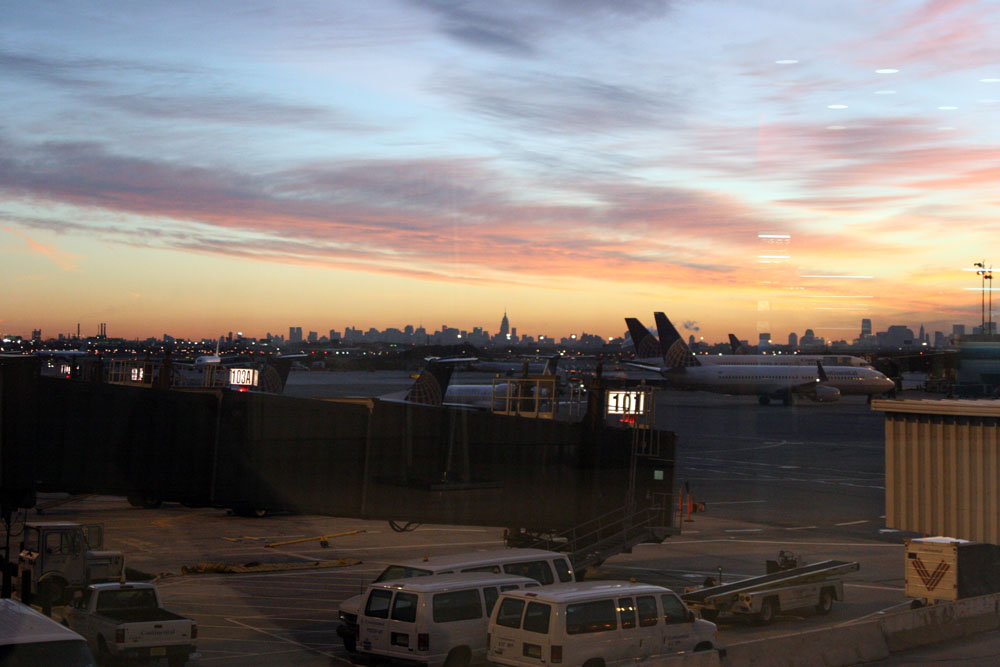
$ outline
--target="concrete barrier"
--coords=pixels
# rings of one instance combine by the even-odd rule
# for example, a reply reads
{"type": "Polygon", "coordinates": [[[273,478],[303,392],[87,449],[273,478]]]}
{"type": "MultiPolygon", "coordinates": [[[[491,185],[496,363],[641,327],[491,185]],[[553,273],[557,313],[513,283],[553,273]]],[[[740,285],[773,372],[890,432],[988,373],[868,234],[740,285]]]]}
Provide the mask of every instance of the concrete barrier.
{"type": "Polygon", "coordinates": [[[1000,628],[1000,593],[952,602],[945,602],[913,610],[905,610],[878,616],[847,625],[830,627],[730,645],[721,650],[681,655],[644,662],[643,665],[661,665],[665,667],[752,667],[765,666],[812,667],[818,665],[829,667],[845,666],[886,659],[892,653],[994,630],[1000,628]]]}
{"type": "Polygon", "coordinates": [[[918,609],[880,617],[877,621],[891,651],[899,651],[967,636],[1000,628],[1000,593],[985,596],[935,604],[918,609]]]}
{"type": "Polygon", "coordinates": [[[723,665],[745,667],[782,665],[802,667],[848,665],[885,659],[890,653],[881,629],[874,622],[855,625],[827,628],[737,644],[727,647],[723,665]]]}

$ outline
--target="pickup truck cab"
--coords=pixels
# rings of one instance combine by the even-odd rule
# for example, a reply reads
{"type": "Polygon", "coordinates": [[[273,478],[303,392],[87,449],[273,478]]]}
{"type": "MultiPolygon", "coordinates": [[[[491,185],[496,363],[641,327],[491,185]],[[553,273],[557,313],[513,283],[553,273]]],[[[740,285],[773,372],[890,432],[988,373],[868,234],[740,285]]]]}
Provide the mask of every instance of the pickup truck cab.
{"type": "Polygon", "coordinates": [[[184,665],[195,648],[194,643],[197,636],[197,626],[193,621],[163,609],[156,585],[145,583],[105,583],[87,586],[66,608],[65,621],[70,628],[84,637],[101,663],[124,661],[131,663],[166,658],[171,667],[184,665]]]}

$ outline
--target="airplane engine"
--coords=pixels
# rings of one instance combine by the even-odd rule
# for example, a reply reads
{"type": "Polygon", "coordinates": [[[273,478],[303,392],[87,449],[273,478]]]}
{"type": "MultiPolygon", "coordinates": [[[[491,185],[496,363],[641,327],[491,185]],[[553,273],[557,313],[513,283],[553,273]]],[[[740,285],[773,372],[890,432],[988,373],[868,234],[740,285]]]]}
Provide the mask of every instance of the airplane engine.
{"type": "Polygon", "coordinates": [[[833,402],[839,400],[841,393],[836,387],[826,385],[816,386],[815,392],[809,395],[810,399],[817,402],[833,402]]]}

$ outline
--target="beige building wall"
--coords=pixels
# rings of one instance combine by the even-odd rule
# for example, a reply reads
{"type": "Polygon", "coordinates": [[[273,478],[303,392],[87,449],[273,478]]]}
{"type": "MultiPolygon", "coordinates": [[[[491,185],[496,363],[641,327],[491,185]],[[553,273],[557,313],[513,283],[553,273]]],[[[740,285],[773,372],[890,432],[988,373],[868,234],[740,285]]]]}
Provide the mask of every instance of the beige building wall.
{"type": "Polygon", "coordinates": [[[886,501],[886,527],[1000,545],[1000,401],[898,401],[882,400],[873,402],[873,409],[885,411],[886,501]]]}

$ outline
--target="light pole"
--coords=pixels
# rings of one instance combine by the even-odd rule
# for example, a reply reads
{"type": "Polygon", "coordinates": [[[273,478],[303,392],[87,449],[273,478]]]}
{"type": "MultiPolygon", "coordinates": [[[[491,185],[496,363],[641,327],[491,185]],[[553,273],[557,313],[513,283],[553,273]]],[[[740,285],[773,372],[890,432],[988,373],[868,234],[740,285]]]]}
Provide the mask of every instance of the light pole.
{"type": "Polygon", "coordinates": [[[977,268],[977,273],[981,278],[981,333],[985,333],[985,275],[986,271],[985,266],[985,260],[973,264],[977,268]]]}
{"type": "Polygon", "coordinates": [[[992,320],[992,264],[984,274],[984,280],[988,280],[990,283],[988,303],[988,312],[987,310],[988,317],[987,321],[988,325],[988,330],[991,335],[993,333],[992,320]]]}

